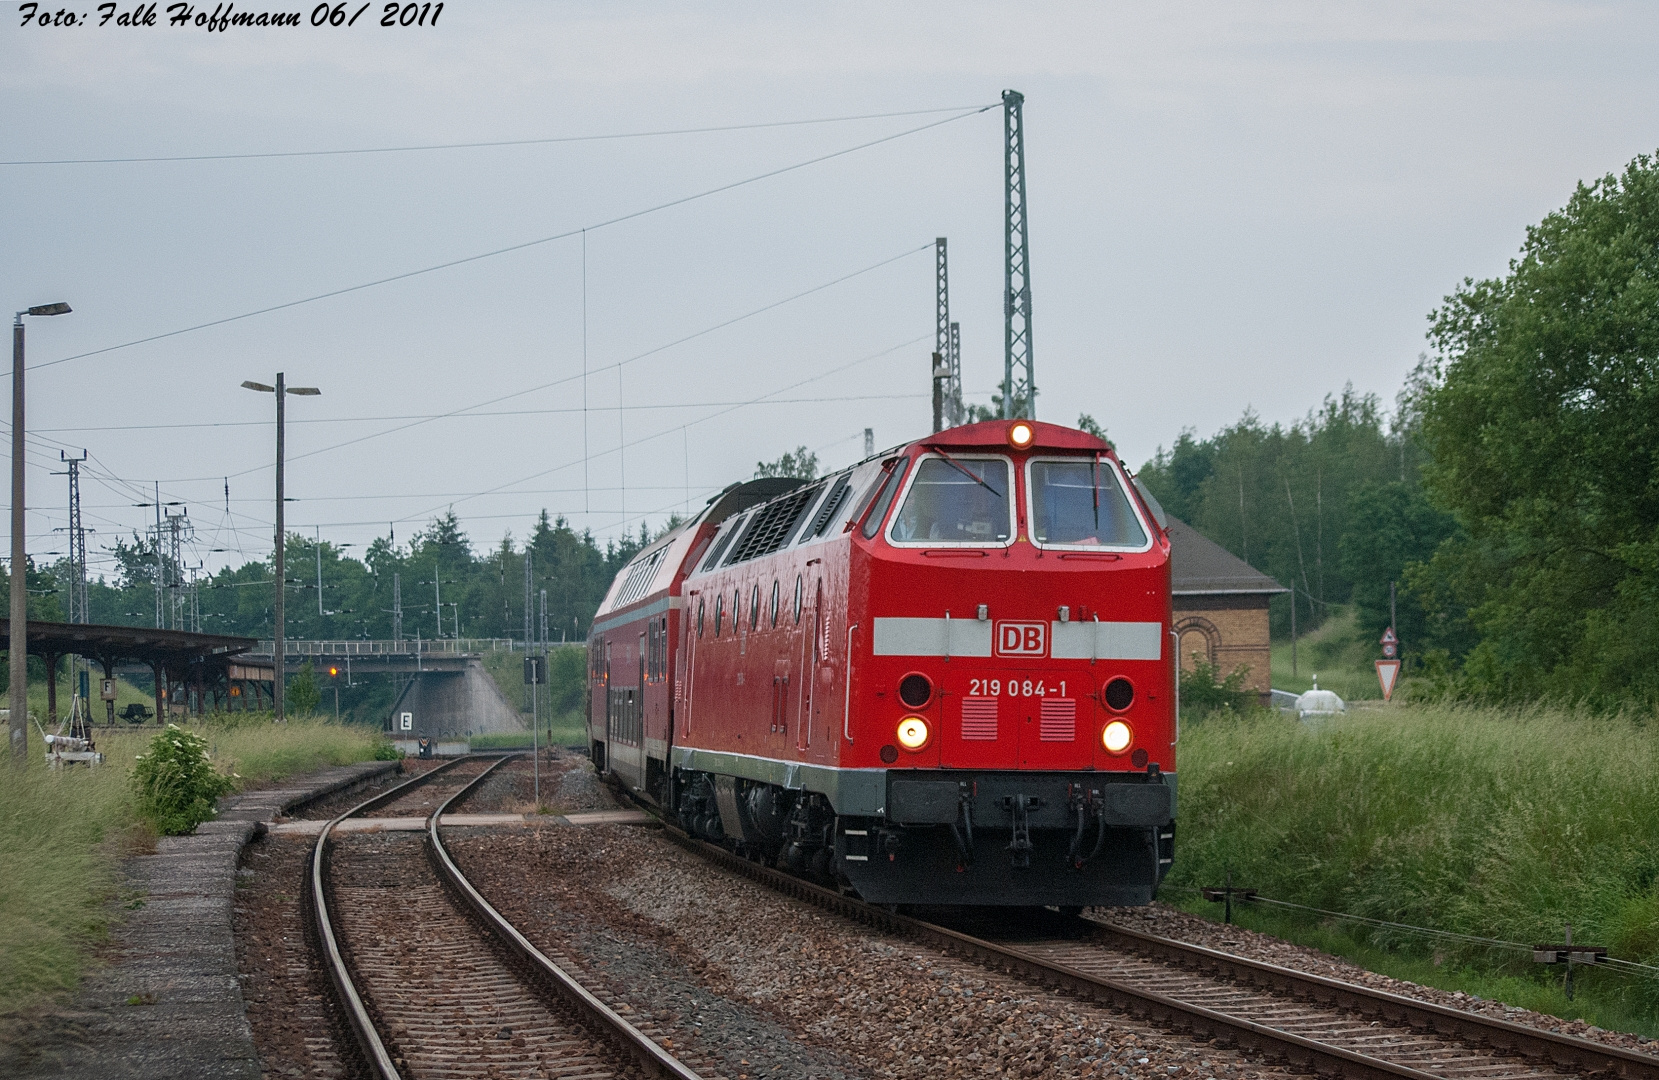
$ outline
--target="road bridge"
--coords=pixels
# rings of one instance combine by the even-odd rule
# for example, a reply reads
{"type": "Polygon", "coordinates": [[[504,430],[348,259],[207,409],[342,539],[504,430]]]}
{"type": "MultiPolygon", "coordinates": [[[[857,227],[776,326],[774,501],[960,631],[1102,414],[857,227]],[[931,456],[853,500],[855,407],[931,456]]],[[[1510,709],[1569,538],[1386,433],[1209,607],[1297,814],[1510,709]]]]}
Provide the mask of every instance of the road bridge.
{"type": "MultiPolygon", "coordinates": [[[[391,675],[397,687],[397,697],[385,721],[386,730],[398,738],[458,739],[477,734],[519,731],[526,725],[516,705],[509,701],[482,665],[485,654],[505,652],[527,655],[524,642],[507,639],[410,639],[396,640],[349,639],[341,640],[284,640],[283,671],[291,676],[309,662],[317,673],[336,666],[347,680],[359,675],[391,675]]],[[[258,642],[242,659],[246,664],[275,671],[274,642],[266,640],[258,642]]]]}

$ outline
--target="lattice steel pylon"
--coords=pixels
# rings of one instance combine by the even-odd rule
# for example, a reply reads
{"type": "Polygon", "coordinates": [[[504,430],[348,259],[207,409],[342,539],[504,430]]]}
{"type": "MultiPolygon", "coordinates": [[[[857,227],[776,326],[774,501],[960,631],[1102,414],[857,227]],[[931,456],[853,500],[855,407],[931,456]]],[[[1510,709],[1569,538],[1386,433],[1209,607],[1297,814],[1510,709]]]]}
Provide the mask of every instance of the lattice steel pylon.
{"type": "Polygon", "coordinates": [[[171,565],[165,566],[163,584],[167,591],[168,609],[172,629],[186,629],[184,604],[188,601],[182,592],[186,584],[183,577],[182,544],[194,539],[193,527],[188,517],[188,510],[178,514],[166,513],[163,520],[170,535],[168,549],[171,565]]]}
{"type": "Polygon", "coordinates": [[[71,580],[69,586],[68,623],[90,623],[87,598],[87,560],[85,534],[82,515],[79,481],[79,467],[88,457],[84,450],[79,458],[69,458],[65,452],[60,450],[60,459],[66,464],[69,481],[69,551],[71,580]]]}
{"type": "Polygon", "coordinates": [[[966,418],[963,414],[959,350],[959,325],[950,321],[947,246],[947,238],[936,238],[936,336],[934,353],[944,370],[942,393],[942,427],[953,427],[962,424],[966,418]]]}
{"type": "Polygon", "coordinates": [[[1034,420],[1036,390],[1033,364],[1023,117],[1023,94],[1006,89],[1003,93],[1005,120],[1005,171],[1006,187],[1005,210],[1005,375],[1002,387],[1002,414],[1004,418],[1020,417],[1034,420]]]}
{"type": "Polygon", "coordinates": [[[963,401],[961,371],[960,326],[959,322],[950,322],[948,362],[950,377],[947,389],[947,408],[952,427],[967,423],[967,412],[963,401]]]}

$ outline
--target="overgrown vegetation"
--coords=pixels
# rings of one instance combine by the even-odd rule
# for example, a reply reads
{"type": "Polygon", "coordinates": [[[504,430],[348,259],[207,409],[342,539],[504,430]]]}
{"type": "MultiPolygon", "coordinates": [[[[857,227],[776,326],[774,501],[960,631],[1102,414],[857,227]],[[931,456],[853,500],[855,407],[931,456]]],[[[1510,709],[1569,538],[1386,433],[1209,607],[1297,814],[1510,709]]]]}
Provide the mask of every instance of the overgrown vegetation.
{"type": "MultiPolygon", "coordinates": [[[[139,754],[144,753],[153,730],[105,732],[98,742],[107,759],[104,765],[51,770],[40,761],[38,741],[27,768],[8,776],[5,799],[0,799],[0,1013],[12,1012],[62,995],[77,986],[91,949],[106,936],[112,910],[142,906],[143,897],[118,895],[117,859],[143,848],[153,834],[140,818],[140,800],[132,781],[139,754]]],[[[243,786],[262,784],[323,766],[384,757],[387,747],[378,733],[348,725],[298,720],[276,726],[265,713],[209,717],[183,730],[206,741],[212,767],[219,773],[237,773],[243,786]]]]}
{"type": "Polygon", "coordinates": [[[1223,677],[1218,669],[1202,659],[1196,658],[1192,668],[1181,672],[1179,683],[1179,701],[1183,717],[1201,717],[1220,712],[1240,714],[1259,706],[1259,695],[1244,686],[1249,674],[1249,666],[1241,665],[1223,677]]]}
{"type": "Polygon", "coordinates": [[[200,734],[169,724],[154,736],[145,752],[138,757],[132,776],[140,816],[158,834],[168,836],[189,834],[201,823],[214,817],[216,800],[235,788],[235,778],[217,771],[209,761],[207,740],[200,734]]]}
{"type": "MultiPolygon", "coordinates": [[[[1647,715],[1604,715],[1540,706],[1511,712],[1472,706],[1428,705],[1351,713],[1338,721],[1312,727],[1268,712],[1196,722],[1182,734],[1180,851],[1168,883],[1173,895],[1231,878],[1270,897],[1334,911],[1521,943],[1556,941],[1570,922],[1576,940],[1607,946],[1618,958],[1659,965],[1659,750],[1647,715]]],[[[1351,935],[1368,946],[1416,962],[1439,953],[1442,962],[1523,980],[1543,979],[1526,956],[1439,944],[1429,949],[1412,936],[1376,930],[1351,935]]],[[[1593,1000],[1626,1018],[1659,1008],[1659,980],[1635,980],[1589,971],[1582,980],[1593,1000]]]]}

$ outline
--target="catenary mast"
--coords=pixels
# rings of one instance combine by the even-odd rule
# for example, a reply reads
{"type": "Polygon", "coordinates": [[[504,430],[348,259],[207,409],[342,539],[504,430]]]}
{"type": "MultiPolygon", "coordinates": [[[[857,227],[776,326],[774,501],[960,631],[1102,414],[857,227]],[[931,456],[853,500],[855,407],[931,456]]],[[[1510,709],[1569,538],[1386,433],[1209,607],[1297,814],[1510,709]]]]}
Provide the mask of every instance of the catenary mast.
{"type": "Polygon", "coordinates": [[[1005,126],[1005,253],[1005,375],[1002,386],[1002,414],[1004,418],[1020,417],[1034,420],[1036,390],[1033,365],[1023,115],[1023,94],[1007,89],[1003,94],[1005,126]]]}

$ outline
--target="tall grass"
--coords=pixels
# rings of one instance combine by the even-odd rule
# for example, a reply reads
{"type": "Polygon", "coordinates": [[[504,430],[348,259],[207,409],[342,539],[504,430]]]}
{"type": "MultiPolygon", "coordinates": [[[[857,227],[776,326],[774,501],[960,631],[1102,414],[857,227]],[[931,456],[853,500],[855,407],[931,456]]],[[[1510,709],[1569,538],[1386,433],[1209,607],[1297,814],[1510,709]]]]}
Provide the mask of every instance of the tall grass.
{"type": "MultiPolygon", "coordinates": [[[[1659,965],[1659,733],[1640,716],[1601,717],[1543,707],[1517,712],[1486,708],[1428,705],[1365,710],[1312,727],[1272,713],[1189,724],[1182,738],[1179,851],[1169,884],[1173,888],[1220,884],[1225,874],[1267,896],[1340,912],[1524,943],[1560,941],[1565,924],[1573,924],[1575,941],[1608,946],[1615,957],[1659,965]]],[[[1603,978],[1605,991],[1648,1009],[1659,1004],[1659,981],[1603,978]]],[[[1414,939],[1377,931],[1364,934],[1378,948],[1412,951],[1414,939]]],[[[1491,964],[1499,958],[1438,946],[1459,962],[1491,964]]],[[[1528,955],[1511,972],[1532,977],[1528,955]]]]}
{"type": "MultiPolygon", "coordinates": [[[[130,776],[135,760],[155,734],[154,727],[102,733],[98,742],[107,762],[94,768],[78,766],[58,771],[45,767],[38,733],[31,740],[31,757],[26,768],[15,771],[0,763],[0,1014],[44,1003],[74,990],[86,968],[91,950],[106,937],[111,919],[143,898],[119,896],[118,859],[145,847],[153,840],[140,824],[130,776]]],[[[384,754],[384,744],[377,731],[312,720],[299,720],[280,725],[235,716],[210,720],[192,728],[208,739],[216,768],[239,774],[241,785],[257,785],[325,765],[367,760],[384,754]]]]}

